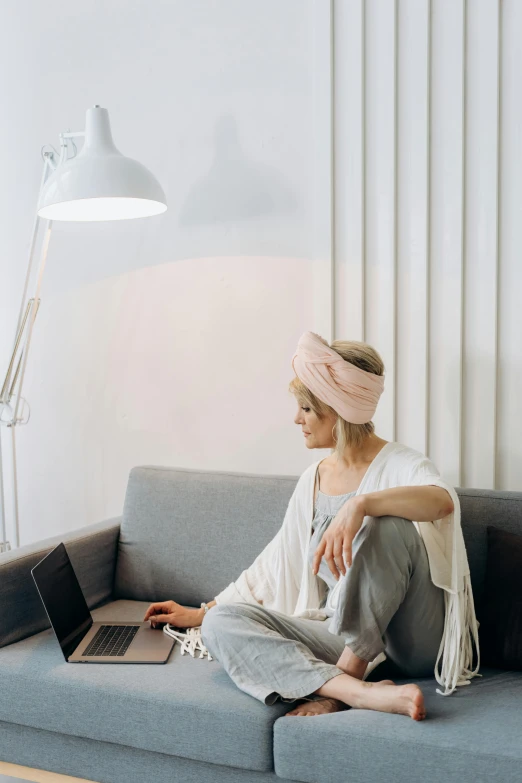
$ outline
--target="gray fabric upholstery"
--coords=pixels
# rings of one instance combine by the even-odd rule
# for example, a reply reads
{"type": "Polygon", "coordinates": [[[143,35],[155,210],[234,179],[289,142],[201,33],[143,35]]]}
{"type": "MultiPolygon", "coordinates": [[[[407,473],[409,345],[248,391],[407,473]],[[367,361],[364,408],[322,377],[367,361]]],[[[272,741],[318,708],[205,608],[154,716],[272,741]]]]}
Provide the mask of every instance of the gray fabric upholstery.
{"type": "Polygon", "coordinates": [[[59,543],[64,542],[90,609],[109,599],[112,595],[116,557],[116,548],[121,520],[120,516],[19,548],[10,552],[0,554],[0,648],[18,641],[51,626],[32,577],[30,570],[59,543]]]}
{"type": "Polygon", "coordinates": [[[137,600],[163,600],[173,598],[181,604],[199,606],[202,601],[209,601],[248,567],[281,526],[286,508],[297,481],[297,477],[258,475],[145,466],[131,469],[125,498],[116,572],[114,597],[137,600]]]}
{"type": "MultiPolygon", "coordinates": [[[[148,466],[142,466],[131,469],[124,505],[115,582],[115,597],[139,600],[161,600],[173,597],[182,604],[198,606],[202,600],[209,601],[249,566],[281,526],[288,502],[298,480],[298,476],[269,476],[148,466]]],[[[475,600],[479,614],[484,582],[487,551],[486,526],[491,525],[522,535],[522,492],[495,491],[463,488],[456,488],[461,504],[463,531],[467,549],[475,600]]]]}
{"type": "Polygon", "coordinates": [[[477,616],[480,617],[485,581],[487,554],[487,525],[492,526],[515,534],[522,535],[522,492],[460,488],[457,488],[461,506],[463,533],[466,545],[477,616]]]}
{"type": "MultiPolygon", "coordinates": [[[[0,722],[0,758],[13,763],[104,783],[276,783],[282,780],[273,772],[260,772],[190,760],[162,752],[152,752],[132,747],[13,724],[0,722]]],[[[164,737],[165,746],[168,742],[168,737],[164,737]]]]}
{"type": "MultiPolygon", "coordinates": [[[[425,697],[427,716],[424,721],[416,722],[408,717],[369,710],[351,709],[325,716],[304,719],[282,718],[274,725],[274,752],[275,770],[278,776],[310,783],[351,780],[363,783],[385,780],[391,783],[489,783],[494,780],[503,783],[519,783],[522,778],[522,673],[483,669],[483,679],[477,678],[448,698],[435,694],[433,678],[416,680],[425,697]]],[[[405,680],[396,680],[401,685],[405,680]]]]}
{"type": "MultiPolygon", "coordinates": [[[[283,717],[292,706],[281,702],[267,707],[236,687],[218,662],[181,655],[177,644],[166,666],[73,665],[65,663],[32,581],[30,569],[58,543],[64,540],[95,619],[141,619],[148,602],[171,598],[188,607],[211,599],[251,563],[279,529],[298,477],[140,466],[131,469],[122,516],[0,556],[0,648],[0,706],[0,759],[109,783],[126,783],[131,780],[193,783],[270,783],[281,778],[318,783],[349,779],[364,783],[383,778],[398,783],[428,780],[432,783],[511,783],[520,780],[522,673],[482,670],[485,676],[447,698],[435,694],[435,679],[418,680],[426,697],[428,718],[418,724],[407,717],[353,709],[311,719],[283,717]]],[[[522,535],[522,493],[457,488],[462,508],[462,521],[479,619],[487,554],[487,524],[522,535]]]]}
{"type": "MultiPolygon", "coordinates": [[[[175,645],[167,663],[163,665],[88,665],[66,663],[53,632],[48,630],[0,650],[0,676],[1,682],[0,721],[132,747],[155,753],[163,753],[215,764],[268,772],[273,768],[272,738],[273,722],[287,711],[288,705],[282,704],[268,708],[237,688],[216,660],[193,658],[188,654],[181,655],[179,644],[175,645]]],[[[116,601],[92,611],[94,619],[141,620],[149,603],[116,601]]]]}

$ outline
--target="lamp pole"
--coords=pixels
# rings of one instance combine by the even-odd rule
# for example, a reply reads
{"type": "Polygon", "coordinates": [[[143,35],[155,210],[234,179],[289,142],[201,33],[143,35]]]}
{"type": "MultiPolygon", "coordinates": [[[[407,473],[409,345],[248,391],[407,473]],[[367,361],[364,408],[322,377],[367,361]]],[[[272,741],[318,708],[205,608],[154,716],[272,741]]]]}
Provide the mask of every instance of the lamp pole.
{"type": "MultiPolygon", "coordinates": [[[[39,294],[47,256],[52,225],[52,221],[48,220],[41,251],[35,294],[26,304],[26,297],[30,281],[40,218],[36,210],[30,247],[28,265],[11,357],[0,395],[0,553],[12,549],[7,534],[2,446],[2,426],[7,427],[11,434],[13,507],[14,523],[13,531],[15,548],[19,546],[19,516],[18,503],[15,425],[28,423],[18,415],[23,383],[34,323],[40,302],[39,294]],[[18,362],[13,380],[11,380],[18,356],[18,362]],[[15,398],[14,411],[11,403],[15,398]],[[21,351],[22,337],[25,340],[21,351]],[[26,326],[29,320],[27,332],[26,326]]],[[[39,194],[39,198],[47,177],[53,153],[45,152],[44,157],[44,164],[39,194]]]]}

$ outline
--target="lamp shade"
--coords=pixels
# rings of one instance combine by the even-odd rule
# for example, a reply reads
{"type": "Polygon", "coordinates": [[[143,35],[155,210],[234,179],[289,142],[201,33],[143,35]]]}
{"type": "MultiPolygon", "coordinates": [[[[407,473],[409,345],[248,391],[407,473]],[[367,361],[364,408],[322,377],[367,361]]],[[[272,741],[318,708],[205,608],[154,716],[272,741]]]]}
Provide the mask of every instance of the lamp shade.
{"type": "Polygon", "coordinates": [[[57,166],[43,186],[38,207],[38,215],[44,219],[71,221],[93,221],[116,220],[151,216],[162,213],[167,209],[165,193],[157,180],[147,168],[138,162],[121,154],[114,145],[107,109],[96,106],[87,110],[84,145],[77,156],[57,166]]]}

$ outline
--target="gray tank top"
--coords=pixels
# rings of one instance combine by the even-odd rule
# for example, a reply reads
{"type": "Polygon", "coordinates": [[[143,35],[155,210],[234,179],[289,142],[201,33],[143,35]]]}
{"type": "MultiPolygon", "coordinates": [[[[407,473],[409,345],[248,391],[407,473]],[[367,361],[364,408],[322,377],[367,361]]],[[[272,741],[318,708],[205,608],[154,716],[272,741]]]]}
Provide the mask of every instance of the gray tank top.
{"type": "MultiPolygon", "coordinates": [[[[315,552],[321,541],[323,534],[340,509],[349,498],[356,494],[356,491],[339,495],[328,495],[324,493],[319,488],[314,509],[314,517],[312,523],[312,535],[310,541],[308,553],[308,560],[311,568],[315,552]]],[[[327,585],[326,593],[321,603],[319,608],[324,608],[328,597],[328,592],[338,583],[323,556],[320,563],[319,570],[316,576],[320,577],[327,585]]]]}

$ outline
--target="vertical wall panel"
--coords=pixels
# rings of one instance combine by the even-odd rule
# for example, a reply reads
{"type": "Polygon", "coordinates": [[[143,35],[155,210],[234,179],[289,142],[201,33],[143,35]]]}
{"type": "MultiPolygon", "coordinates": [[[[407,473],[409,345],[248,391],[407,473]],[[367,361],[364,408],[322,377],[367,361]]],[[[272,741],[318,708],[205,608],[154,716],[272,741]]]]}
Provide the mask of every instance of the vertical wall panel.
{"type": "Polygon", "coordinates": [[[364,0],[345,0],[334,4],[334,71],[335,75],[334,112],[335,187],[334,191],[335,225],[335,316],[335,339],[363,340],[364,298],[363,278],[364,274],[364,110],[364,0]]]}
{"type": "Polygon", "coordinates": [[[499,31],[498,26],[498,0],[476,0],[469,6],[467,36],[466,159],[466,175],[464,326],[463,389],[463,471],[461,481],[463,486],[494,487],[496,386],[497,255],[497,166],[498,138],[497,134],[498,58],[499,31]]]}
{"type": "Polygon", "coordinates": [[[522,261],[522,92],[519,85],[522,68],[522,2],[512,0],[334,0],[334,202],[336,259],[335,338],[366,340],[382,354],[386,367],[385,391],[374,418],[378,435],[406,443],[430,456],[448,480],[458,486],[519,489],[522,461],[522,261]]]}
{"type": "Polygon", "coordinates": [[[399,3],[398,102],[398,192],[397,317],[398,338],[397,371],[397,439],[425,453],[427,446],[427,338],[429,247],[429,94],[430,64],[430,0],[403,0],[399,3]]]}
{"type": "Polygon", "coordinates": [[[465,5],[463,0],[437,0],[433,3],[432,24],[431,202],[430,306],[429,343],[429,430],[428,453],[437,465],[444,465],[446,478],[456,485],[460,482],[461,375],[462,361],[462,304],[463,238],[462,215],[463,194],[464,70],[464,17],[465,5]]]}
{"type": "Polygon", "coordinates": [[[314,149],[314,246],[313,250],[314,310],[313,322],[317,332],[329,342],[333,341],[334,321],[334,248],[333,165],[333,136],[332,117],[333,109],[332,96],[334,80],[333,63],[333,17],[332,0],[315,0],[312,7],[311,21],[312,47],[314,64],[313,75],[314,115],[311,119],[314,127],[314,136],[316,143],[314,149]]]}
{"type": "Polygon", "coordinates": [[[386,367],[385,392],[382,397],[373,420],[380,435],[389,440],[394,440],[395,421],[395,317],[396,313],[395,290],[395,220],[396,216],[395,181],[395,127],[396,91],[395,86],[396,44],[396,3],[368,0],[366,4],[366,178],[366,230],[365,309],[364,340],[374,346],[382,356],[386,367]]]}
{"type": "MultiPolygon", "coordinates": [[[[498,370],[498,397],[497,489],[520,489],[522,481],[522,215],[522,99],[520,75],[522,71],[522,3],[518,0],[505,0],[502,4],[502,63],[501,116],[500,121],[501,135],[500,248],[498,370]]],[[[479,429],[481,422],[475,422],[479,429]]]]}

